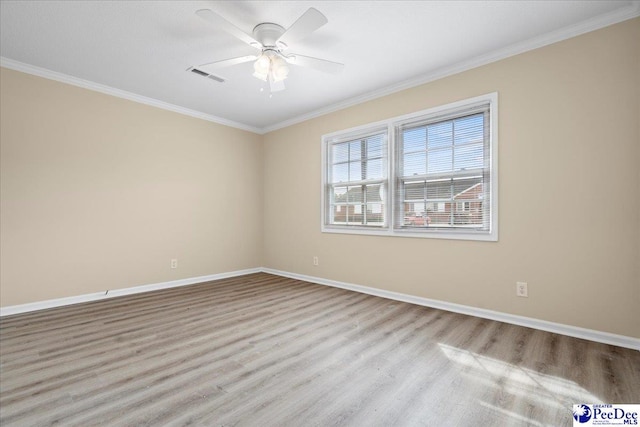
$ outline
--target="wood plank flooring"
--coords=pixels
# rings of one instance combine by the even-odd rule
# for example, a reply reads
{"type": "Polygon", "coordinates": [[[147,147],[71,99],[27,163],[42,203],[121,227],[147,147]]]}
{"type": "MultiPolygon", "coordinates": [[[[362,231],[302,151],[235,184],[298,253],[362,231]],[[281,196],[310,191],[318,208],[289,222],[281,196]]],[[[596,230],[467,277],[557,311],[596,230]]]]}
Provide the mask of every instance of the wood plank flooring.
{"type": "Polygon", "coordinates": [[[516,326],[261,273],[206,283],[7,317],[0,320],[0,426],[91,425],[126,426],[190,425],[226,426],[572,426],[572,403],[640,403],[640,352],[516,326]]]}

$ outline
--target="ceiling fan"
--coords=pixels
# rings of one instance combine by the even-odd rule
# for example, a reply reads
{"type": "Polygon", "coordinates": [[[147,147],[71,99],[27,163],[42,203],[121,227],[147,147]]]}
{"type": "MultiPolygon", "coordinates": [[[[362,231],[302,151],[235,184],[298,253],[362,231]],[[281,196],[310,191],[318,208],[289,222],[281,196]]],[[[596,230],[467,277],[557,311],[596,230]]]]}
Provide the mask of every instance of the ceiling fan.
{"type": "MultiPolygon", "coordinates": [[[[215,70],[225,67],[247,62],[254,61],[254,76],[261,80],[269,82],[271,93],[285,89],[283,80],[287,78],[289,71],[288,64],[308,67],[329,73],[339,73],[344,68],[344,64],[323,59],[300,55],[295,53],[284,54],[290,45],[304,38],[328,22],[327,18],[315,8],[310,8],[302,15],[286,30],[278,24],[266,22],[255,25],[251,36],[210,9],[203,9],[196,11],[197,15],[217,28],[220,28],[259,51],[253,55],[247,55],[208,63],[189,68],[189,70],[201,74],[213,75],[215,70]]],[[[217,80],[224,81],[219,78],[212,77],[217,80]]]]}

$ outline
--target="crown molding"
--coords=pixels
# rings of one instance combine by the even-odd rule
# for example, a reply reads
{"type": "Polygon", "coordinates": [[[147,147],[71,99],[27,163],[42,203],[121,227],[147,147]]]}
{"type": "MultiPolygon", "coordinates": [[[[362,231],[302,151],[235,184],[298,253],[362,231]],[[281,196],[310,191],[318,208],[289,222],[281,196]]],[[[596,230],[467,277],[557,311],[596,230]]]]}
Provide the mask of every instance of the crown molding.
{"type": "Polygon", "coordinates": [[[188,116],[231,127],[259,134],[263,133],[261,129],[241,123],[182,107],[162,101],[94,82],[24,63],[5,57],[0,57],[0,66],[9,69],[68,84],[86,89],[121,98],[188,116]]]}
{"type": "Polygon", "coordinates": [[[612,25],[640,16],[640,0],[633,0],[629,5],[606,14],[595,17],[570,26],[499,49],[450,66],[439,68],[430,73],[414,78],[371,92],[351,98],[311,112],[261,129],[261,133],[267,133],[350,107],[447,77],[485,65],[555,43],[612,25]]]}

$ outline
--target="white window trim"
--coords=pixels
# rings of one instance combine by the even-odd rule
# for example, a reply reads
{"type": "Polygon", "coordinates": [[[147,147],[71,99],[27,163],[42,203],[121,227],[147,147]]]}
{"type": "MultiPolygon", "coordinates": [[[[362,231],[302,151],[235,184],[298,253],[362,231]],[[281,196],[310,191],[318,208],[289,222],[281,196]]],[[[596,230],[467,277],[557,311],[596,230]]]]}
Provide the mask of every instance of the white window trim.
{"type": "Polygon", "coordinates": [[[321,168],[322,172],[321,187],[321,232],[328,233],[424,238],[484,241],[498,241],[499,194],[498,187],[498,92],[483,95],[416,112],[323,135],[321,139],[321,168]],[[486,232],[466,232],[462,230],[454,230],[432,229],[418,232],[408,229],[394,229],[395,219],[395,186],[392,181],[395,176],[396,155],[395,150],[395,127],[406,121],[429,115],[444,114],[452,111],[487,103],[491,106],[489,122],[491,173],[490,179],[491,193],[491,213],[490,230],[486,232]],[[387,127],[387,193],[385,223],[382,229],[366,227],[334,225],[325,223],[326,207],[327,153],[327,145],[335,141],[347,139],[351,136],[355,136],[387,127]]]}

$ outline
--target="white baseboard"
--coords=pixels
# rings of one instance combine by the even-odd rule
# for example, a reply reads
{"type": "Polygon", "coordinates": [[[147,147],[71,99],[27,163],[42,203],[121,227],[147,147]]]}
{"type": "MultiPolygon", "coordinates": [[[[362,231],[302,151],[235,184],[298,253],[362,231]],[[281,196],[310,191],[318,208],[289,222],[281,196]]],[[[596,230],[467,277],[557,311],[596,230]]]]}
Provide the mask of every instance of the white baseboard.
{"type": "Polygon", "coordinates": [[[503,322],[583,339],[633,349],[640,351],[640,339],[568,325],[484,309],[420,297],[322,278],[266,268],[253,268],[248,269],[183,279],[89,294],[43,301],[19,305],[0,307],[0,317],[28,312],[127,295],[200,283],[261,272],[344,289],[409,303],[503,322]]]}
{"type": "Polygon", "coordinates": [[[640,339],[568,325],[500,312],[436,300],[420,297],[384,290],[327,279],[266,268],[261,268],[263,272],[281,276],[305,281],[349,290],[413,304],[489,319],[559,334],[632,349],[640,351],[640,339]]]}
{"type": "Polygon", "coordinates": [[[99,300],[157,290],[177,287],[200,283],[249,274],[261,272],[261,268],[248,269],[196,277],[145,285],[94,293],[24,304],[4,307],[0,307],[0,317],[34,311],[99,300]]]}

